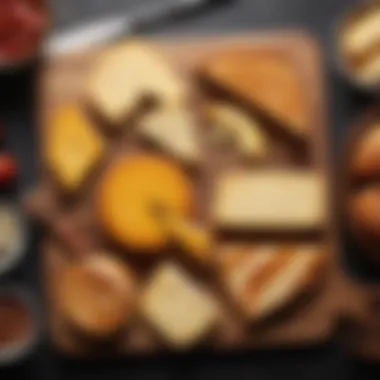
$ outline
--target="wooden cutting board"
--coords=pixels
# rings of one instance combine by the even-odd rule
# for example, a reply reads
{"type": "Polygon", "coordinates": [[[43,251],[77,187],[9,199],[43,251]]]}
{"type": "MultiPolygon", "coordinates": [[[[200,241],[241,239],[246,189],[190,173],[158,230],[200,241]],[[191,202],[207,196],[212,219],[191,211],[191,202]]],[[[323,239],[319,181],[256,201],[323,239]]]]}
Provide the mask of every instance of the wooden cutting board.
{"type": "MultiPolygon", "coordinates": [[[[331,186],[331,164],[326,104],[325,79],[323,71],[321,53],[316,42],[306,34],[298,32],[278,32],[274,33],[250,34],[231,36],[199,37],[168,40],[153,40],[149,41],[185,71],[190,73],[206,56],[219,51],[243,48],[274,51],[290,58],[299,74],[309,115],[310,133],[310,141],[304,166],[320,171],[327,183],[331,186]]],[[[314,239],[326,245],[329,264],[324,284],[316,295],[306,304],[295,309],[289,315],[265,326],[247,331],[243,330],[226,315],[222,315],[222,325],[214,338],[207,340],[204,345],[205,349],[213,351],[249,348],[289,347],[310,345],[322,342],[329,338],[333,332],[339,307],[335,291],[338,274],[336,260],[338,247],[336,230],[331,207],[327,207],[329,214],[322,235],[314,239]]],[[[82,92],[86,75],[98,51],[59,56],[46,63],[42,78],[40,113],[41,119],[39,133],[42,140],[49,125],[48,121],[51,114],[58,105],[68,101],[81,101],[82,92]]],[[[51,337],[56,346],[64,352],[73,355],[90,356],[95,354],[85,342],[72,333],[55,307],[55,290],[59,283],[59,276],[63,268],[71,259],[65,250],[49,233],[47,227],[45,240],[43,244],[43,268],[45,287],[48,297],[51,337]]],[[[119,354],[155,352],[167,349],[149,328],[138,322],[130,328],[115,351],[119,354]]],[[[51,177],[41,168],[41,191],[55,192],[51,177]]],[[[71,224],[78,224],[79,214],[74,213],[67,218],[71,224]]]]}

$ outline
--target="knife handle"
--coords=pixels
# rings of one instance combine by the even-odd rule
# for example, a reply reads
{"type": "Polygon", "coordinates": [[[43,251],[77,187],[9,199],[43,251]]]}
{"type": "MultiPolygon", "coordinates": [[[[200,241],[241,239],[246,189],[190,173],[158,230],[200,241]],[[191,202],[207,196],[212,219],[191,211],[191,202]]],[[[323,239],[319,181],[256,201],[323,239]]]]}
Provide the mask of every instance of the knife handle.
{"type": "Polygon", "coordinates": [[[167,0],[163,2],[152,3],[145,6],[130,13],[130,27],[133,32],[135,32],[148,27],[151,27],[155,24],[169,20],[187,13],[190,11],[194,11],[210,2],[212,0],[167,0]]]}

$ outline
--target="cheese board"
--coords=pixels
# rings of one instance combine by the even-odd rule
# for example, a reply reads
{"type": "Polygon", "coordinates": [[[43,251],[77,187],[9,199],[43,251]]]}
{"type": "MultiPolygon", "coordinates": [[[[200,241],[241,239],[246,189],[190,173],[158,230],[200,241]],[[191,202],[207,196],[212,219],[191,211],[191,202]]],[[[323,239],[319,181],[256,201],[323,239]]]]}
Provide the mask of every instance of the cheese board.
{"type": "MultiPolygon", "coordinates": [[[[90,52],[59,56],[46,63],[41,82],[40,123],[41,179],[39,188],[29,199],[27,207],[44,222],[46,231],[42,247],[44,280],[47,292],[51,336],[55,345],[66,354],[78,356],[137,354],[200,348],[211,351],[308,346],[326,341],[333,333],[340,306],[336,301],[336,283],[340,273],[337,266],[338,248],[336,225],[333,215],[326,99],[321,54],[315,41],[303,32],[287,32],[143,41],[173,64],[197,95],[190,108],[196,110],[197,164],[184,162],[170,139],[163,141],[158,132],[159,148],[148,145],[136,126],[143,117],[149,104],[137,108],[129,92],[140,86],[152,86],[169,109],[182,97],[183,87],[163,86],[158,79],[171,76],[159,62],[153,69],[159,73],[145,83],[144,70],[145,48],[141,49],[138,41],[135,55],[130,56],[130,42],[90,52]],[[124,284],[124,296],[120,297],[121,281],[107,290],[115,302],[112,317],[97,321],[92,318],[100,304],[91,302],[106,288],[89,287],[99,253],[113,252],[119,261],[109,265],[117,278],[123,265],[133,272],[133,286],[124,284]],[[67,136],[65,125],[80,125],[86,138],[95,133],[92,143],[83,145],[79,150],[89,150],[93,162],[78,169],[76,161],[82,159],[77,146],[70,165],[65,154],[59,155],[60,144],[67,136]],[[141,211],[134,206],[141,201],[140,193],[167,203],[176,211],[165,216],[165,228],[158,229],[152,217],[140,219],[141,211]],[[251,136],[252,132],[239,126],[242,139],[229,130],[228,141],[233,137],[235,144],[216,144],[210,125],[225,124],[230,127],[239,124],[257,130],[247,146],[244,136],[251,136]],[[134,290],[132,315],[113,338],[99,339],[99,335],[111,330],[121,310],[125,310],[126,287],[134,290]],[[162,243],[169,233],[178,236],[191,254],[184,254],[162,243]],[[120,71],[120,62],[125,62],[121,73],[136,70],[126,85],[122,74],[104,82],[111,66],[120,71]],[[190,187],[193,191],[192,230],[178,228],[188,216],[190,187]],[[177,306],[185,297],[189,306],[188,315],[181,317],[177,306]],[[94,127],[88,132],[88,123],[71,107],[78,104],[94,127]],[[92,171],[78,190],[73,192],[82,173],[92,171]],[[241,79],[254,84],[250,93],[241,84],[241,79]],[[182,290],[169,297],[164,290],[168,287],[182,290]],[[135,64],[136,54],[142,56],[142,65],[135,64]],[[74,280],[83,285],[76,288],[70,285],[74,280]],[[153,245],[156,249],[155,254],[146,254],[153,245]],[[96,72],[93,78],[88,82],[88,72],[96,72]],[[51,137],[53,127],[61,132],[51,137]],[[299,275],[311,270],[306,279],[299,275]],[[126,106],[133,110],[126,115],[126,106]],[[121,131],[113,128],[117,123],[121,131]],[[186,239],[188,230],[192,238],[186,239]]],[[[186,161],[195,152],[186,145],[186,161]]],[[[157,135],[147,126],[150,138],[157,142],[157,135]]],[[[153,126],[159,125],[161,119],[154,119],[153,126]]],[[[177,125],[187,125],[181,118],[177,125]]]]}

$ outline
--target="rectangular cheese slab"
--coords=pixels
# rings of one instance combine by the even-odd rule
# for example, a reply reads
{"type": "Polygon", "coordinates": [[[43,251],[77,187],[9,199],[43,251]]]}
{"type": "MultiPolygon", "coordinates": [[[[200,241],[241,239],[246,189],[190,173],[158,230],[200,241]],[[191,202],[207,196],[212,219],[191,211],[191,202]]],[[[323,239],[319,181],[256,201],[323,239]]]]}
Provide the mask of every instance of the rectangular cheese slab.
{"type": "Polygon", "coordinates": [[[325,188],[323,178],[316,172],[279,170],[272,170],[234,171],[224,174],[217,180],[212,211],[214,223],[221,228],[262,230],[276,231],[299,231],[320,229],[325,221],[325,188]]]}

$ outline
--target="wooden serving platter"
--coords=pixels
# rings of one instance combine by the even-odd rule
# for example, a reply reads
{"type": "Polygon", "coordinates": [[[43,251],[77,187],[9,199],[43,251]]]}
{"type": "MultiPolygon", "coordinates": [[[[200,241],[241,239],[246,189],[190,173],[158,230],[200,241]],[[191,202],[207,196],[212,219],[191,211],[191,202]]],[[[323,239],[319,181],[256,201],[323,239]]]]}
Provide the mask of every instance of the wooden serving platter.
{"type": "MultiPolygon", "coordinates": [[[[214,37],[148,41],[186,72],[191,73],[206,56],[219,51],[243,48],[274,51],[290,58],[299,74],[303,89],[309,116],[310,133],[305,156],[300,161],[293,159],[291,154],[277,155],[280,149],[276,143],[272,143],[272,149],[276,157],[273,161],[277,167],[300,167],[319,171],[328,185],[332,177],[330,171],[329,143],[326,113],[324,78],[321,55],[318,47],[314,40],[305,34],[297,32],[249,34],[226,37],[218,36],[214,37]]],[[[227,312],[222,316],[220,325],[215,333],[201,346],[211,351],[251,348],[289,347],[310,345],[322,342],[329,338],[333,331],[337,314],[337,306],[335,290],[336,279],[337,237],[335,223],[332,213],[330,191],[327,191],[327,209],[328,215],[323,232],[315,237],[310,237],[311,241],[325,244],[328,257],[328,266],[323,284],[317,293],[308,302],[298,306],[286,316],[257,328],[244,329],[227,312]]],[[[66,55],[53,59],[47,63],[42,79],[40,137],[42,141],[49,126],[48,120],[52,112],[61,104],[68,101],[81,101],[84,79],[98,50],[84,53],[66,55]]],[[[73,258],[47,229],[43,249],[43,265],[45,286],[47,290],[51,337],[55,345],[64,352],[71,355],[90,356],[94,354],[93,350],[67,327],[55,304],[55,293],[62,270],[73,258]]],[[[122,338],[114,351],[120,354],[146,353],[168,350],[142,321],[137,321],[122,338]]],[[[90,218],[91,211],[87,201],[83,200],[76,210],[66,215],[66,223],[82,228],[90,218]]],[[[206,154],[209,163],[197,186],[213,186],[211,179],[228,167],[231,163],[218,164],[212,157],[206,154]]],[[[54,196],[56,192],[54,184],[49,174],[42,169],[42,178],[40,191],[54,196]]],[[[259,112],[256,116],[264,123],[269,123],[259,112]]],[[[217,244],[223,245],[226,240],[222,237],[217,244]]],[[[91,241],[95,248],[100,242],[91,241]]],[[[256,244],[258,240],[252,239],[251,244],[256,244]]]]}

